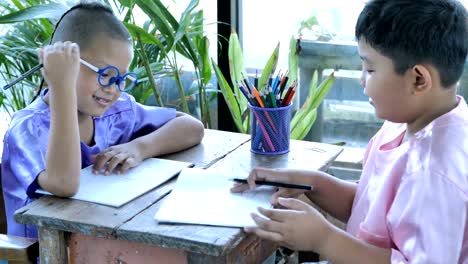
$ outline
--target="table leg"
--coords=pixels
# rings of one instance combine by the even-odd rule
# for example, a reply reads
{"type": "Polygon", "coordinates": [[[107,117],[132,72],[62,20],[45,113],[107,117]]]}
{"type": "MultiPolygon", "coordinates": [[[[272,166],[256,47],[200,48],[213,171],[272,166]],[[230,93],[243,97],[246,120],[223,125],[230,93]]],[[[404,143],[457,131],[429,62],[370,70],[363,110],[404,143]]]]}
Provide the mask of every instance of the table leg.
{"type": "Polygon", "coordinates": [[[63,231],[61,231],[40,227],[38,235],[39,237],[40,259],[42,264],[64,264],[68,263],[68,257],[65,236],[63,231]]]}

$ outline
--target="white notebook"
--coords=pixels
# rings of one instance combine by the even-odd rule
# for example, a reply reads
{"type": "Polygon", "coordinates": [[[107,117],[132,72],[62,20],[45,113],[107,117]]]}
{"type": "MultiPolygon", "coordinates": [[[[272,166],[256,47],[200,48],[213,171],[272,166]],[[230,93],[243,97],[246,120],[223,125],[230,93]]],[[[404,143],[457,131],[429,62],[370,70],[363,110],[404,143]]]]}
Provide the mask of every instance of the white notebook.
{"type": "Polygon", "coordinates": [[[271,208],[270,200],[275,188],[268,186],[263,186],[251,191],[235,194],[230,192],[233,182],[231,179],[240,175],[200,169],[186,168],[180,173],[174,188],[155,215],[155,219],[160,223],[179,223],[236,227],[253,226],[255,224],[250,215],[251,212],[257,212],[257,207],[271,208]]]}
{"type": "MultiPolygon", "coordinates": [[[[81,170],[80,185],[78,193],[71,198],[115,207],[119,207],[149,191],[167,181],[176,175],[184,168],[191,166],[191,163],[168,160],[154,158],[150,158],[142,162],[139,166],[132,168],[124,174],[97,175],[92,173],[92,165],[81,170]]],[[[38,193],[51,194],[42,190],[38,190],[38,193]]]]}

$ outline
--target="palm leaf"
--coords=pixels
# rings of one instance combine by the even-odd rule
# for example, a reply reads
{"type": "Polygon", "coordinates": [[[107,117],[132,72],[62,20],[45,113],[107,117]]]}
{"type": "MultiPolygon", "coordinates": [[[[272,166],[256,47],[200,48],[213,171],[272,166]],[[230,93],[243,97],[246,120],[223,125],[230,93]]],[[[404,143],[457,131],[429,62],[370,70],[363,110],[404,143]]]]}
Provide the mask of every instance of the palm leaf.
{"type": "Polygon", "coordinates": [[[47,4],[39,5],[25,8],[20,10],[0,17],[0,24],[4,24],[13,23],[31,20],[35,19],[44,18],[55,20],[58,20],[63,13],[68,10],[68,6],[58,3],[51,3],[47,4]]]}

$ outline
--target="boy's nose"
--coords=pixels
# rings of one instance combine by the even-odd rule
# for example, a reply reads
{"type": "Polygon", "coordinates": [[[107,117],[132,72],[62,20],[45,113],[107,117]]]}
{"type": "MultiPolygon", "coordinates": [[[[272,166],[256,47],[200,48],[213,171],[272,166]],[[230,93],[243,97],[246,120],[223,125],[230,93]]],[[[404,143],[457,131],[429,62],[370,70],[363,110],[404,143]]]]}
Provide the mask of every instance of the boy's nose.
{"type": "Polygon", "coordinates": [[[366,85],[366,75],[365,77],[366,73],[363,71],[362,71],[359,81],[360,84],[364,89],[366,85]]]}
{"type": "Polygon", "coordinates": [[[113,85],[105,86],[101,86],[101,88],[105,93],[112,94],[118,92],[119,92],[119,90],[116,83],[111,84],[113,85]]]}

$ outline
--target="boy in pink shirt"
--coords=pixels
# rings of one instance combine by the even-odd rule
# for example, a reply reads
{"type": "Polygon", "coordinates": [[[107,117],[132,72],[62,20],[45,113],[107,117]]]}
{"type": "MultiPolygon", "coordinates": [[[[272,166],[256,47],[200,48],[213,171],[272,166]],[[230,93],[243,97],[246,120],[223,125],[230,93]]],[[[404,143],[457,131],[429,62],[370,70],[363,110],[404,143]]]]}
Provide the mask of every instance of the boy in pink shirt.
{"type": "MultiPolygon", "coordinates": [[[[300,191],[281,188],[272,198],[272,203],[283,207],[283,209],[258,209],[262,216],[252,214],[257,225],[244,230],[293,249],[314,251],[335,263],[468,263],[468,161],[468,108],[464,99],[456,94],[456,87],[463,71],[468,49],[468,15],[462,4],[454,0],[375,0],[369,2],[359,16],[356,27],[359,53],[363,63],[361,82],[378,116],[386,121],[382,128],[371,140],[366,151],[361,179],[358,184],[342,181],[322,172],[314,171],[255,169],[250,173],[248,181],[251,189],[255,187],[255,179],[314,185],[313,190],[305,193],[313,202],[337,218],[347,223],[346,233],[335,227],[311,206],[292,197],[299,195],[300,191]]],[[[243,191],[248,188],[244,185],[235,185],[232,191],[243,191]]]]}

